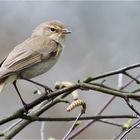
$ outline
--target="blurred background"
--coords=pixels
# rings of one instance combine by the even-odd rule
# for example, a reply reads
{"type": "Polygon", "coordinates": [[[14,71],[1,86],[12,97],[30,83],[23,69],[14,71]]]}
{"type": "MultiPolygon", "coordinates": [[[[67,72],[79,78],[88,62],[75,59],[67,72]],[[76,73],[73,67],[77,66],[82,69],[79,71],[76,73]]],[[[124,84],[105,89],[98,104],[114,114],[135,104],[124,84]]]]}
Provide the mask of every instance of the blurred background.
{"type": "MultiPolygon", "coordinates": [[[[140,62],[140,2],[122,1],[110,2],[112,1],[92,1],[88,2],[80,1],[30,1],[20,2],[0,1],[0,61],[13,49],[13,47],[22,42],[31,35],[32,30],[39,24],[45,21],[56,19],[64,22],[67,28],[72,31],[72,34],[67,38],[65,50],[57,64],[47,73],[33,79],[51,87],[53,87],[56,81],[65,81],[76,82],[80,79],[81,80],[89,76],[93,76],[117,69],[126,66],[140,62]]],[[[113,138],[122,130],[116,127],[98,122],[91,126],[75,138],[81,139],[106,139],[113,138]]],[[[23,107],[12,85],[0,94],[0,118],[9,115],[21,107],[23,107]]],[[[94,115],[103,105],[109,96],[104,94],[96,94],[96,92],[87,93],[85,94],[80,94],[80,97],[86,101],[87,105],[87,110],[86,115],[94,115]]],[[[60,140],[68,130],[72,122],[47,122],[45,126],[45,138],[54,137],[60,140]]],[[[16,139],[40,139],[40,129],[41,123],[35,122],[28,126],[13,138],[16,139]]],[[[40,96],[32,93],[38,88],[30,83],[20,80],[19,79],[18,86],[24,99],[27,103],[40,96]]],[[[118,114],[133,114],[127,106],[124,101],[119,98],[117,98],[105,112],[104,115],[118,114]]],[[[70,113],[66,113],[66,107],[62,104],[54,107],[50,110],[43,114],[43,116],[53,117],[76,116],[80,112],[76,110],[70,113]]],[[[136,129],[125,138],[140,138],[139,129],[136,129]]],[[[117,77],[111,79],[107,82],[112,86],[117,87],[117,77]]],[[[1,131],[12,123],[0,127],[1,131]]],[[[115,120],[119,122],[122,120],[115,120]]],[[[124,79],[124,81],[128,79],[124,79]]]]}

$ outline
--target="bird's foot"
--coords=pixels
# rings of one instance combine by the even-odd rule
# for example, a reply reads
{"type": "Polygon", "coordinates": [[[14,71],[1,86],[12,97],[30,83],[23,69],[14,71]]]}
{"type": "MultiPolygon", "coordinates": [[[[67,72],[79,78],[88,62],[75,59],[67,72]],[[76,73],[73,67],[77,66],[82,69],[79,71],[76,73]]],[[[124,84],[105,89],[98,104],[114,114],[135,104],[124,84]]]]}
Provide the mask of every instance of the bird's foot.
{"type": "Polygon", "coordinates": [[[47,94],[47,95],[51,93],[52,91],[53,93],[53,90],[47,86],[45,86],[45,94],[47,94]]]}
{"type": "Polygon", "coordinates": [[[29,110],[28,106],[29,105],[24,102],[23,104],[24,108],[24,112],[27,114],[29,110]]]}

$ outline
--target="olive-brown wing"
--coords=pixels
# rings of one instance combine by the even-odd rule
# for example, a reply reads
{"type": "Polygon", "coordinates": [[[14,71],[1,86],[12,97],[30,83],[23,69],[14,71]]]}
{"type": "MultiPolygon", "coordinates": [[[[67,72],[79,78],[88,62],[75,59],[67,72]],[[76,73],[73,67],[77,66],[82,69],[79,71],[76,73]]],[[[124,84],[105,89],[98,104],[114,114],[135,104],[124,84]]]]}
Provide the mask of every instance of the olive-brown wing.
{"type": "Polygon", "coordinates": [[[56,50],[57,48],[57,44],[56,42],[51,40],[47,40],[43,38],[37,38],[29,40],[28,40],[19,45],[10,53],[6,59],[2,64],[0,70],[0,79],[6,77],[12,73],[18,72],[25,69],[29,68],[38,63],[42,61],[42,59],[49,59],[50,55],[51,52],[56,50]]]}

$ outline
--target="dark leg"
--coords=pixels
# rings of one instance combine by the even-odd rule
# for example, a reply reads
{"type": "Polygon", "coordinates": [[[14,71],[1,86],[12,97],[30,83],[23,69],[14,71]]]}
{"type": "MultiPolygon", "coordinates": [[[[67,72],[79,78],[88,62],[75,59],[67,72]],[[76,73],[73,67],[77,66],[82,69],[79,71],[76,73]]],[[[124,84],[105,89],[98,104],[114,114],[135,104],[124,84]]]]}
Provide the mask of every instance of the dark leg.
{"type": "Polygon", "coordinates": [[[22,79],[23,79],[30,82],[42,87],[45,88],[46,93],[47,92],[49,92],[47,91],[52,92],[52,89],[45,85],[43,85],[37,82],[31,80],[27,78],[22,77],[22,79]]]}
{"type": "Polygon", "coordinates": [[[22,98],[22,97],[17,87],[16,82],[15,80],[13,83],[13,84],[19,96],[20,100],[21,100],[24,107],[27,112],[27,105],[22,98]]]}

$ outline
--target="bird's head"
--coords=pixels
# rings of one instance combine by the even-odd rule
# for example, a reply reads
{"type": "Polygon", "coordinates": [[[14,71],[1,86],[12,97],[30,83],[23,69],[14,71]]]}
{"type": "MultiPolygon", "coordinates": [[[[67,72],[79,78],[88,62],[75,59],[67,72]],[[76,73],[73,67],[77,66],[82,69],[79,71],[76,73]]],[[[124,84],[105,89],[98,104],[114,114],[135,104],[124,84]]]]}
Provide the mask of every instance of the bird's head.
{"type": "Polygon", "coordinates": [[[57,21],[47,21],[49,22],[45,22],[37,26],[34,31],[33,30],[32,36],[45,36],[50,38],[58,42],[59,43],[63,44],[63,43],[65,39],[66,35],[71,33],[72,32],[68,31],[62,23],[63,22],[57,21]]]}

